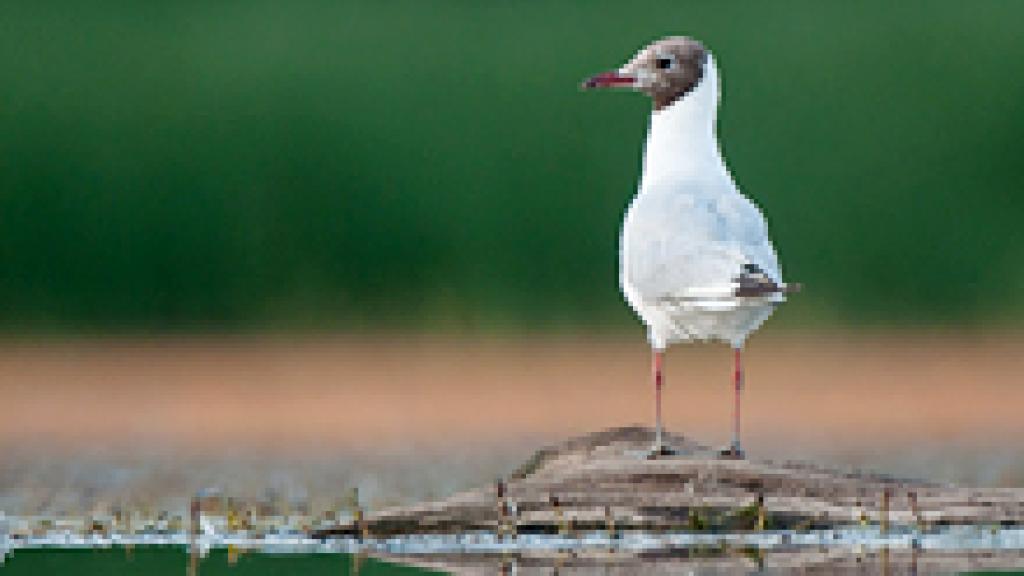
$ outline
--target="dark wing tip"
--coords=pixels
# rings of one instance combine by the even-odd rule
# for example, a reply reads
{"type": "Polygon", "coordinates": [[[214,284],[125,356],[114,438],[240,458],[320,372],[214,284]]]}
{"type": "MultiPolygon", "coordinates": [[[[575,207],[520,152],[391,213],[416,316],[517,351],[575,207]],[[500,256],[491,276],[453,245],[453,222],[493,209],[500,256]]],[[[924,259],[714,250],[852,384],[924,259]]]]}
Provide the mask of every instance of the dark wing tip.
{"type": "Polygon", "coordinates": [[[734,279],[736,287],[734,294],[740,297],[755,297],[768,296],[774,294],[787,294],[800,292],[803,287],[800,283],[779,284],[772,279],[756,264],[747,263],[743,265],[741,271],[734,279]]]}

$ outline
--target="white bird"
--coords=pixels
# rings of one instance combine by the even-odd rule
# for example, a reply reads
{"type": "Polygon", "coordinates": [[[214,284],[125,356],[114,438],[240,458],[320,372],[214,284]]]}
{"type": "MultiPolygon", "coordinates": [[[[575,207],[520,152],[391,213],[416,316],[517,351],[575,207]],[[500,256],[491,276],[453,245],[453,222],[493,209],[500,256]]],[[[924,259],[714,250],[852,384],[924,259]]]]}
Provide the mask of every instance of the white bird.
{"type": "Polygon", "coordinates": [[[798,285],[785,285],[761,210],[738,190],[722,158],[716,135],[716,117],[719,100],[719,76],[713,56],[701,43],[686,37],[666,37],[645,47],[620,69],[596,75],[583,83],[585,88],[620,87],[646,93],[653,101],[639,190],[625,215],[620,244],[620,283],[625,298],[646,325],[652,352],[652,369],[655,388],[656,435],[652,455],[672,453],[662,440],[661,398],[663,353],[669,344],[697,340],[726,341],[735,349],[733,441],[724,454],[742,458],[740,439],[740,392],[743,380],[741,351],[746,339],[798,285]]]}

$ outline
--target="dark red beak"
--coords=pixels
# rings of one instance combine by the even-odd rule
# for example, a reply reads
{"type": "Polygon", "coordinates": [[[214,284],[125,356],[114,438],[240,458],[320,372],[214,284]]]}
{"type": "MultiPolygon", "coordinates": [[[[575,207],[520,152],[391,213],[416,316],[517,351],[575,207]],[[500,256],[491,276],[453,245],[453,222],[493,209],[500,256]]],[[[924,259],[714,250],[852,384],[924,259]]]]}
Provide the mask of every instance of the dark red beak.
{"type": "Polygon", "coordinates": [[[635,78],[631,76],[621,74],[615,71],[611,71],[598,74],[586,80],[582,83],[581,87],[585,89],[616,87],[632,87],[635,83],[635,78]]]}

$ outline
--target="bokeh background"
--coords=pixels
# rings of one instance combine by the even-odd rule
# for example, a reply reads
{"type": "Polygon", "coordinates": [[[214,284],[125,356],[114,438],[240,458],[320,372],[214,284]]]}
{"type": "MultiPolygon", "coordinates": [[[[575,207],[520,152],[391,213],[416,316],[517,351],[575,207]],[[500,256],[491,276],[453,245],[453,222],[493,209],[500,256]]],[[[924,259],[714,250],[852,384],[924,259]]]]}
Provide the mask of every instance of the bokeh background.
{"type": "MultiPolygon", "coordinates": [[[[1024,483],[1020,376],[1024,319],[1024,169],[1021,164],[1024,106],[1022,4],[1013,2],[644,2],[209,2],[6,2],[0,26],[0,388],[1,507],[47,507],[104,494],[180,495],[209,484],[257,490],[269,482],[324,495],[347,482],[380,483],[380,502],[440,495],[509,470],[538,443],[605,426],[650,419],[644,332],[617,293],[618,222],[636,186],[649,103],[636,94],[580,93],[581,78],[620,64],[645,43],[665,34],[691,34],[711,46],[722,71],[724,93],[718,123],[724,154],[742,189],[764,209],[787,277],[806,285],[750,342],[748,442],[766,456],[811,458],[992,485],[1024,483]],[[28,500],[42,477],[61,480],[28,500]]],[[[729,357],[721,345],[674,350],[669,362],[669,425],[713,444],[728,437],[729,357]]]]}

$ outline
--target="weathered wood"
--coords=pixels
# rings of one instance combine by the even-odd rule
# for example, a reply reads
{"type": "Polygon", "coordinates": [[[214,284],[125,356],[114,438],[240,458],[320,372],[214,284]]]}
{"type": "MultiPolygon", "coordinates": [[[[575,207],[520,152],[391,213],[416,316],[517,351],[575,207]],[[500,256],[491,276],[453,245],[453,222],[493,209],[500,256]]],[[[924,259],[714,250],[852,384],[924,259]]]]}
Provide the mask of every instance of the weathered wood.
{"type": "MultiPolygon", "coordinates": [[[[878,474],[831,470],[805,463],[760,461],[722,457],[718,452],[678,435],[666,436],[677,454],[647,459],[654,431],[640,427],[625,427],[589,434],[537,452],[526,464],[501,484],[503,503],[499,502],[497,485],[456,494],[446,500],[384,510],[369,515],[363,520],[370,536],[498,530],[500,522],[515,533],[557,533],[567,530],[598,530],[612,523],[617,531],[641,529],[651,531],[686,530],[732,531],[791,528],[828,528],[866,523],[921,527],[963,524],[1015,526],[1024,524],[1024,489],[973,488],[915,480],[898,479],[878,474]],[[501,510],[515,509],[514,517],[502,517],[501,510]]],[[[320,537],[358,533],[354,526],[340,525],[315,533],[320,537]]]]}

